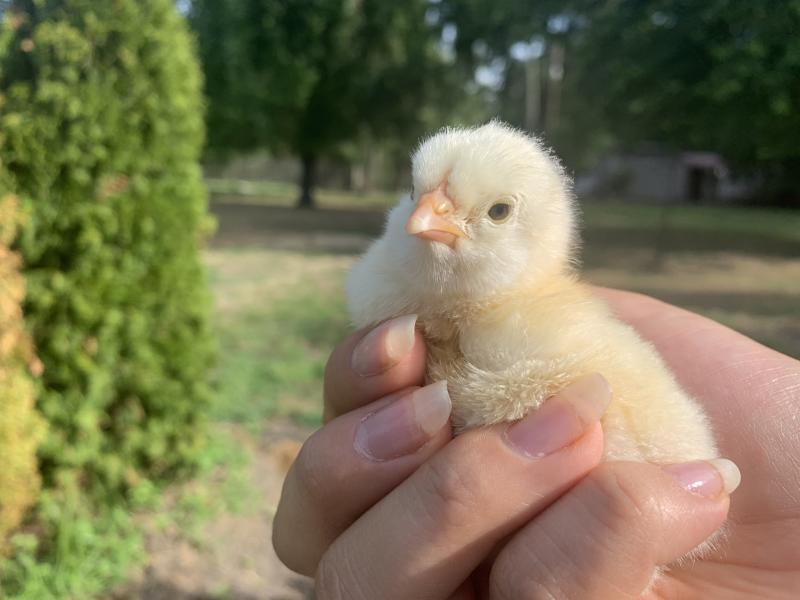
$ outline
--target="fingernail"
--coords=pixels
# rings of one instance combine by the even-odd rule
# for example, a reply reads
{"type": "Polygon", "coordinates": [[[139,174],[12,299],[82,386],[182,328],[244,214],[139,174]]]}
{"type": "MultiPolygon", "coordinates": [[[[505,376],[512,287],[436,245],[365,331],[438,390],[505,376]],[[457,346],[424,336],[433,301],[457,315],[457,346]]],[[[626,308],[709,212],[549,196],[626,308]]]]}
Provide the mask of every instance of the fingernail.
{"type": "Polygon", "coordinates": [[[740,485],[741,475],[737,465],[728,459],[719,458],[707,461],[695,461],[664,466],[663,469],[675,478],[684,489],[705,497],[714,498],[723,493],[730,494],[740,485]]]}
{"type": "Polygon", "coordinates": [[[356,450],[372,460],[387,460],[413,453],[421,447],[448,422],[451,410],[451,404],[445,380],[416,390],[402,397],[385,407],[367,416],[358,426],[354,441],[356,450]]]}
{"type": "Polygon", "coordinates": [[[506,442],[517,451],[529,457],[540,458],[552,453],[570,444],[576,440],[604,414],[611,400],[611,390],[606,380],[599,373],[583,377],[569,385],[531,414],[508,427],[505,433],[506,442]]]}
{"type": "Polygon", "coordinates": [[[400,317],[384,322],[369,333],[359,342],[353,352],[350,365],[359,376],[371,376],[376,375],[395,365],[409,353],[414,344],[417,315],[413,314],[400,317]]]}

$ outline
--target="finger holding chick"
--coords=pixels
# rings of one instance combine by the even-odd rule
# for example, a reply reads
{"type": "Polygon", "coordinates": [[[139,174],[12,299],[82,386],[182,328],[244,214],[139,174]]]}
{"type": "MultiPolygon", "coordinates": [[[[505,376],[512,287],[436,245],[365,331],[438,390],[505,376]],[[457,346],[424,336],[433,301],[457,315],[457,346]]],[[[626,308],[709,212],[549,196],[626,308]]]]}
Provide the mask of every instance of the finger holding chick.
{"type": "Polygon", "coordinates": [[[448,420],[451,406],[445,385],[435,384],[422,388],[425,356],[424,343],[415,328],[416,315],[406,315],[385,322],[374,328],[357,331],[334,349],[327,363],[325,381],[325,425],[311,436],[294,455],[284,482],[273,528],[273,546],[284,564],[299,573],[313,575],[322,554],[337,536],[364,512],[400,483],[452,438],[448,420]]]}
{"type": "Polygon", "coordinates": [[[446,380],[452,404],[452,422],[456,432],[522,418],[542,405],[544,400],[589,373],[602,372],[616,393],[602,421],[605,439],[604,458],[668,464],[719,457],[711,424],[700,404],[682,389],[652,345],[614,316],[608,307],[581,281],[576,259],[578,217],[569,179],[556,158],[538,140],[501,123],[493,122],[478,128],[444,129],[422,142],[412,157],[413,193],[389,212],[384,233],[355,265],[347,281],[348,303],[352,321],[360,327],[412,312],[427,344],[426,381],[446,380]]]}
{"type": "Polygon", "coordinates": [[[532,519],[596,467],[602,456],[603,434],[598,421],[611,400],[611,391],[602,376],[594,374],[577,381],[546,402],[542,409],[517,422],[472,430],[448,443],[344,531],[323,554],[317,573],[317,598],[380,598],[384,600],[415,598],[449,598],[502,541],[532,519]]]}
{"type": "Polygon", "coordinates": [[[421,386],[424,381],[426,350],[422,336],[415,326],[418,317],[414,314],[407,314],[386,320],[374,327],[365,327],[351,335],[334,349],[326,364],[324,383],[324,420],[328,421],[386,395],[410,386],[421,386]]]}

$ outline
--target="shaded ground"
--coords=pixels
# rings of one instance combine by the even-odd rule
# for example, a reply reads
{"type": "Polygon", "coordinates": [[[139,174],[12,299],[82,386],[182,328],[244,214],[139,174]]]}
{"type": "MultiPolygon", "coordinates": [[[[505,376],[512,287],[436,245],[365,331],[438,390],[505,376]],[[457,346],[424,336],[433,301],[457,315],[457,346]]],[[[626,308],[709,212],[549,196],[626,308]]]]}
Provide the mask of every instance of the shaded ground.
{"type": "Polygon", "coordinates": [[[280,563],[271,546],[272,519],[278,502],[283,476],[297,444],[308,435],[309,431],[285,422],[271,423],[258,438],[241,429],[234,429],[235,438],[248,449],[251,458],[248,473],[255,499],[253,509],[238,513],[227,512],[216,515],[204,525],[197,539],[190,539],[181,531],[159,531],[155,523],[146,524],[149,563],[143,572],[110,597],[114,600],[300,600],[313,597],[311,581],[291,572],[280,563]]]}
{"type": "MultiPolygon", "coordinates": [[[[631,219],[608,212],[601,206],[587,209],[582,256],[586,278],[595,283],[640,291],[711,317],[785,353],[800,357],[800,215],[789,213],[779,221],[753,211],[752,223],[747,223],[747,212],[734,213],[738,218],[714,228],[714,215],[703,214],[698,223],[689,222],[683,208],[673,217],[655,208],[631,219]]],[[[241,248],[302,253],[302,260],[307,262],[317,255],[337,255],[347,259],[363,251],[371,240],[382,233],[383,209],[326,209],[314,211],[298,211],[291,208],[229,202],[213,206],[220,223],[213,247],[222,250],[241,248]]]]}
{"type": "MultiPolygon", "coordinates": [[[[149,528],[150,565],[114,598],[176,600],[299,600],[310,597],[310,583],[281,566],[270,545],[271,521],[293,440],[302,440],[318,423],[323,365],[330,346],[346,332],[342,295],[342,277],[354,259],[382,229],[382,209],[299,211],[293,209],[227,202],[213,207],[220,226],[206,258],[211,274],[221,343],[220,403],[214,416],[233,432],[250,457],[247,476],[255,493],[249,510],[242,513],[225,512],[213,516],[196,539],[185,532],[149,528]]],[[[792,239],[793,228],[777,222],[748,224],[746,217],[716,228],[708,226],[714,219],[699,223],[672,222],[650,209],[633,218],[597,211],[588,213],[583,258],[587,278],[595,283],[643,291],[716,319],[789,354],[800,357],[800,238],[792,239]]]]}

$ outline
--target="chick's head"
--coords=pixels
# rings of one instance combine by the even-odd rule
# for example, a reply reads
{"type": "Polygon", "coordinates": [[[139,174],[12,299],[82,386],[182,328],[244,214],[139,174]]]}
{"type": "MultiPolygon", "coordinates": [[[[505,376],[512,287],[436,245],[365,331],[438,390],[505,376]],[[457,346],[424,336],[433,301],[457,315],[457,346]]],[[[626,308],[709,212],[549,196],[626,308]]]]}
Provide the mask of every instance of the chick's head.
{"type": "Polygon", "coordinates": [[[403,282],[405,293],[479,301],[524,281],[531,282],[555,271],[569,269],[574,241],[575,217],[568,179],[558,162],[537,140],[504,124],[493,122],[473,129],[445,129],[422,142],[412,157],[413,186],[410,198],[397,206],[389,216],[386,235],[394,260],[400,260],[414,276],[403,282]]]}

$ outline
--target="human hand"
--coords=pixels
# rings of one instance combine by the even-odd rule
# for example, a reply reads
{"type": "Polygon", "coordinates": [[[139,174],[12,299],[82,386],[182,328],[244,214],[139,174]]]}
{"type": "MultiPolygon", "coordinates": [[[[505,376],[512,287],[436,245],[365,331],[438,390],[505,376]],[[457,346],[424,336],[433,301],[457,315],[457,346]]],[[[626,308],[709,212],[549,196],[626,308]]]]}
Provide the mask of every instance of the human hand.
{"type": "MultiPolygon", "coordinates": [[[[595,597],[636,595],[647,585],[654,565],[670,562],[704,539],[723,520],[728,503],[725,494],[716,495],[711,473],[712,500],[685,492],[662,469],[649,465],[622,463],[598,465],[603,435],[596,423],[604,404],[602,385],[589,385],[548,402],[551,413],[571,403],[582,416],[567,427],[573,442],[538,460],[527,459],[505,441],[503,426],[469,433],[448,444],[450,433],[446,423],[447,401],[436,403],[436,388],[394,402],[395,424],[401,423],[393,444],[375,446],[397,459],[373,461],[353,446],[360,422],[377,408],[357,406],[410,384],[421,384],[425,346],[405,321],[405,334],[389,336],[393,353],[382,353],[380,343],[372,345],[373,372],[391,364],[391,354],[404,357],[375,376],[360,377],[351,370],[350,356],[362,332],[339,347],[332,357],[326,383],[326,416],[343,414],[313,436],[288,477],[275,525],[275,545],[281,558],[294,569],[312,575],[324,553],[318,576],[319,596],[461,598],[492,597],[537,597],[545,593],[558,597],[595,597]],[[426,415],[425,428],[409,426],[413,406],[440,406],[426,415]]],[[[710,337],[728,345],[732,335],[766,360],[792,361],[703,319],[639,296],[608,294],[612,304],[634,320],[648,310],[647,324],[688,316],[688,330],[704,325],[713,327],[710,337]]],[[[688,579],[682,575],[698,573],[699,563],[685,570],[675,569],[659,581],[657,590],[703,593],[703,585],[713,585],[713,578],[688,579]]],[[[660,332],[671,331],[678,353],[681,347],[672,322],[667,328],[643,328],[658,344],[660,332]]],[[[739,398],[748,399],[748,389],[741,389],[739,398]]],[[[386,328],[371,340],[386,338],[386,328]]],[[[536,421],[535,414],[522,422],[536,421]]],[[[723,583],[729,578],[717,572],[723,583]]]]}
{"type": "Polygon", "coordinates": [[[607,289],[597,291],[611,306],[620,318],[634,326],[641,335],[653,343],[685,389],[702,403],[714,426],[722,456],[731,457],[742,472],[742,485],[736,492],[726,526],[726,537],[719,550],[691,564],[675,566],[660,579],[655,592],[657,596],[669,598],[800,598],[800,415],[800,362],[763,346],[713,321],[642,295],[607,289]]]}

